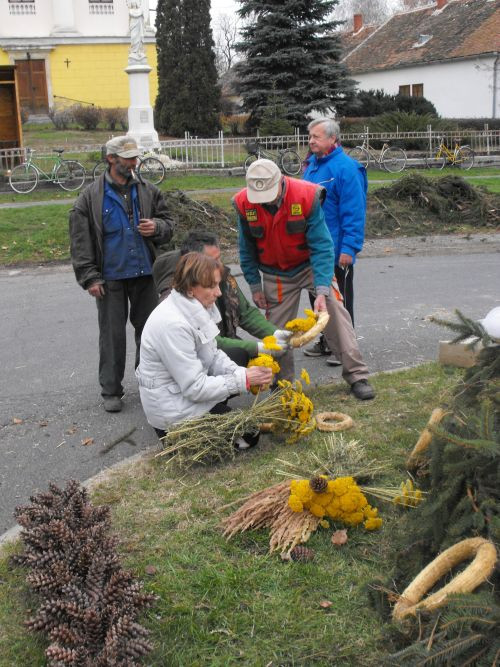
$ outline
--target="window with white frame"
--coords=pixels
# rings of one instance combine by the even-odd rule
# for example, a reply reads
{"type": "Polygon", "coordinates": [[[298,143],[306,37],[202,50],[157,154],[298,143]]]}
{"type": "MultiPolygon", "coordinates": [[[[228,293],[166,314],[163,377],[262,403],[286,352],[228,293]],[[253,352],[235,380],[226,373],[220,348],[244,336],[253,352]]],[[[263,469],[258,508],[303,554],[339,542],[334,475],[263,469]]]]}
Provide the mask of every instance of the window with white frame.
{"type": "Polygon", "coordinates": [[[9,13],[13,15],[26,15],[30,14],[32,15],[36,14],[35,0],[8,0],[9,13]]]}

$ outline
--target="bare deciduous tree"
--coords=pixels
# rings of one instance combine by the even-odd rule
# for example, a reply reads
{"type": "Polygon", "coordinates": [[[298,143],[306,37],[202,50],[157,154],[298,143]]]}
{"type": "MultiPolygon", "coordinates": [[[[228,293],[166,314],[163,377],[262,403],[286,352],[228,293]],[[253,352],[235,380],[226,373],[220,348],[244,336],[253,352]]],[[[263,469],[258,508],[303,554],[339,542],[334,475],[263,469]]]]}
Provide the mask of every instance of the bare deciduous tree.
{"type": "Polygon", "coordinates": [[[238,40],[239,28],[239,22],[237,17],[232,16],[225,14],[220,14],[215,23],[215,42],[216,64],[219,75],[223,74],[231,68],[235,60],[235,51],[234,47],[238,40]]]}
{"type": "Polygon", "coordinates": [[[380,24],[394,12],[394,3],[389,0],[343,0],[335,9],[332,17],[336,20],[341,20],[346,22],[342,29],[352,29],[354,14],[362,14],[364,24],[380,24]]]}

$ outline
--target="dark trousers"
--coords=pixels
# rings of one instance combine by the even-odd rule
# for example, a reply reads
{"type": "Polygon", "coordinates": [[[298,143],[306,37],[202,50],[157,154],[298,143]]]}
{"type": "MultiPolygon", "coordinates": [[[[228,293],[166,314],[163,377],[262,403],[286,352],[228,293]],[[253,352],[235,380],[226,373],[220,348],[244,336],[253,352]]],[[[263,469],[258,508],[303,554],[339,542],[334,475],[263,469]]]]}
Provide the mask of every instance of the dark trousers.
{"type": "Polygon", "coordinates": [[[346,270],[336,264],[334,270],[337,282],[344,301],[344,306],[350,315],[354,327],[354,301],[353,280],[354,268],[351,264],[348,268],[347,275],[346,277],[346,270]]]}
{"type": "MultiPolygon", "coordinates": [[[[335,265],[334,270],[335,275],[339,288],[341,294],[344,300],[344,306],[350,316],[354,328],[354,303],[353,280],[354,267],[350,265],[346,277],[344,269],[337,265],[335,265]]],[[[309,295],[310,302],[312,307],[314,306],[315,296],[311,291],[309,295]]]]}
{"type": "Polygon", "coordinates": [[[135,330],[136,353],[135,358],[135,368],[139,363],[141,333],[146,321],[158,302],[158,298],[151,275],[137,278],[105,282],[105,297],[96,300],[98,313],[99,335],[99,380],[103,396],[123,396],[122,382],[125,370],[126,354],[126,325],[128,317],[135,330]]]}

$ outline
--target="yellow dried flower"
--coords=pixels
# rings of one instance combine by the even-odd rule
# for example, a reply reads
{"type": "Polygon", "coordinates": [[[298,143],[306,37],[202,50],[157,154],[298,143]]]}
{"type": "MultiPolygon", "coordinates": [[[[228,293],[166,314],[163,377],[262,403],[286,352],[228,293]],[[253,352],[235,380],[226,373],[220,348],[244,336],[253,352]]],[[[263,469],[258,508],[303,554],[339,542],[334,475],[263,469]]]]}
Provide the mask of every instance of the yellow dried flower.
{"type": "Polygon", "coordinates": [[[368,518],[364,523],[364,525],[365,529],[371,531],[376,530],[380,528],[382,524],[382,519],[380,518],[368,518]]]}
{"type": "Polygon", "coordinates": [[[319,525],[324,528],[327,529],[331,526],[330,525],[328,521],[324,519],[322,520],[321,520],[319,525]]]}
{"type": "MultiPolygon", "coordinates": [[[[247,365],[248,368],[255,366],[259,366],[271,368],[273,374],[279,373],[280,369],[279,365],[274,358],[270,355],[261,353],[257,357],[250,359],[247,365]]],[[[261,387],[255,386],[251,386],[250,390],[253,394],[257,394],[261,391],[264,391],[268,389],[268,385],[261,387]]]]}
{"type": "Polygon", "coordinates": [[[319,505],[315,503],[311,503],[308,508],[311,513],[315,516],[320,517],[318,518],[323,518],[323,517],[325,513],[325,509],[319,505]]]}
{"type": "Polygon", "coordinates": [[[306,384],[306,385],[310,385],[310,377],[306,369],[303,368],[301,371],[300,377],[303,379],[306,384]]]}
{"type": "Polygon", "coordinates": [[[264,348],[270,350],[281,350],[282,346],[278,344],[274,335],[270,335],[272,336],[267,336],[262,339],[263,345],[264,343],[264,348]]]}
{"type": "Polygon", "coordinates": [[[302,501],[296,495],[292,494],[291,494],[288,499],[288,505],[293,512],[302,512],[304,508],[302,501]]]}
{"type": "Polygon", "coordinates": [[[313,311],[309,309],[305,309],[305,313],[307,316],[307,318],[298,318],[291,320],[285,324],[285,329],[295,332],[304,332],[309,330],[316,324],[318,317],[313,311]]]}

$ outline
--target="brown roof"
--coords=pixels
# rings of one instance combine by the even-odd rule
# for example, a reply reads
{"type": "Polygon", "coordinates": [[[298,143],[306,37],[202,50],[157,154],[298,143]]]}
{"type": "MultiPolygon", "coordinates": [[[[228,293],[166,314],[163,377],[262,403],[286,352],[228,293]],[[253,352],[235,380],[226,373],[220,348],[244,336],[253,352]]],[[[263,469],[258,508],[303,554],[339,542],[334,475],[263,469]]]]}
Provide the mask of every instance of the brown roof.
{"type": "Polygon", "coordinates": [[[487,53],[493,53],[500,50],[500,0],[456,0],[445,5],[443,9],[437,10],[435,5],[395,15],[373,32],[345,57],[344,61],[350,73],[389,69],[416,64],[421,64],[457,58],[467,58],[487,53]],[[421,46],[415,48],[415,44],[425,40],[427,36],[432,36],[421,46]]]}
{"type": "Polygon", "coordinates": [[[370,35],[376,30],[378,26],[372,25],[363,25],[361,29],[356,32],[354,30],[348,31],[343,31],[341,34],[342,56],[344,57],[350,53],[355,48],[359,45],[370,35]]]}

